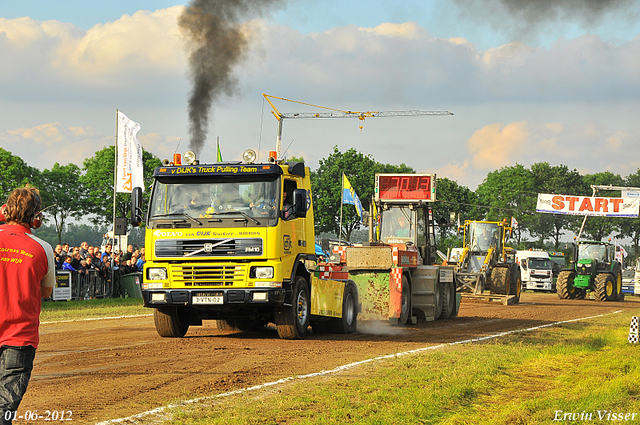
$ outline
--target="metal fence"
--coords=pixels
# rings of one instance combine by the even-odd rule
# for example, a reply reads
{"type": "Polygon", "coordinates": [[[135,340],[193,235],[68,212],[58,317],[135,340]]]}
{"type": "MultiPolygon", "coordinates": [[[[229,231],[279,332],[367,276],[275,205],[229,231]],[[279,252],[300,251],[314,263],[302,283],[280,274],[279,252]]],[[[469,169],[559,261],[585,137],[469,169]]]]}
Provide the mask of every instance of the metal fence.
{"type": "MultiPolygon", "coordinates": [[[[121,291],[121,278],[120,273],[116,270],[113,274],[113,280],[110,272],[101,277],[98,270],[87,270],[85,274],[77,271],[61,271],[57,270],[56,275],[58,283],[56,289],[67,289],[61,293],[61,299],[69,299],[69,291],[70,293],[70,299],[76,300],[80,300],[96,298],[113,298],[122,296],[121,291]]],[[[56,294],[54,289],[54,300],[56,294]]]]}

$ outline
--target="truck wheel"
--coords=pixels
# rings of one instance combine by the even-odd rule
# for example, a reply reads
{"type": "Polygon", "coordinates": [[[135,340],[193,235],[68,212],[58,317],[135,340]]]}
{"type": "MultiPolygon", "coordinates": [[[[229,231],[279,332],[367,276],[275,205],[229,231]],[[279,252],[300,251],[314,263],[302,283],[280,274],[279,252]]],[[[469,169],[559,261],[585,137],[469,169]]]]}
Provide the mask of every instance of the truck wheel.
{"type": "Polygon", "coordinates": [[[574,279],[575,275],[570,271],[561,271],[558,276],[556,284],[557,294],[560,299],[572,299],[576,298],[580,290],[574,286],[574,279]]]}
{"type": "Polygon", "coordinates": [[[402,281],[401,309],[400,317],[398,324],[403,325],[407,324],[410,316],[411,310],[411,292],[407,277],[403,274],[402,281]]]}
{"type": "Polygon", "coordinates": [[[443,309],[444,297],[442,285],[436,280],[434,287],[434,320],[438,320],[440,317],[443,309]]]}
{"type": "Polygon", "coordinates": [[[441,288],[443,302],[442,303],[442,310],[440,318],[447,319],[453,317],[455,310],[455,303],[456,298],[454,286],[452,282],[442,283],[441,288]]]}
{"type": "Polygon", "coordinates": [[[494,267],[491,274],[491,293],[494,294],[509,295],[510,280],[510,276],[509,269],[505,267],[494,267]]]}
{"type": "Polygon", "coordinates": [[[275,322],[280,339],[300,339],[304,337],[310,320],[310,301],[308,284],[305,278],[301,276],[297,276],[293,285],[292,306],[278,307],[275,310],[275,322]]]}
{"type": "Polygon", "coordinates": [[[616,283],[613,276],[609,273],[601,273],[596,276],[596,301],[611,301],[615,300],[616,296],[615,290],[616,286],[616,283]]]}
{"type": "Polygon", "coordinates": [[[187,333],[189,326],[184,309],[176,307],[161,307],[154,309],[154,322],[158,334],[163,337],[182,337],[187,333]]]}
{"type": "Polygon", "coordinates": [[[458,316],[459,310],[459,308],[458,299],[456,286],[455,281],[451,283],[452,293],[453,310],[451,316],[452,318],[458,316]]]}
{"type": "Polygon", "coordinates": [[[356,292],[353,285],[347,284],[344,291],[342,310],[342,317],[333,319],[330,322],[330,328],[332,332],[340,334],[349,334],[355,332],[357,327],[357,301],[356,292]]]}

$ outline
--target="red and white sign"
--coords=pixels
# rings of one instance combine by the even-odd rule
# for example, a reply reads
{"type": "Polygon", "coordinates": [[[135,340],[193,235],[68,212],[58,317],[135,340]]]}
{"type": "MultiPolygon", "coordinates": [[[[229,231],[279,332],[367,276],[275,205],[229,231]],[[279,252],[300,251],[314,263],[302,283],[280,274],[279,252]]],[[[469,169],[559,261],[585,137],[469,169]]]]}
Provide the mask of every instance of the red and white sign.
{"type": "Polygon", "coordinates": [[[640,198],[618,198],[594,197],[547,194],[538,194],[536,211],[542,213],[547,213],[615,217],[638,217],[640,202],[640,198]]]}

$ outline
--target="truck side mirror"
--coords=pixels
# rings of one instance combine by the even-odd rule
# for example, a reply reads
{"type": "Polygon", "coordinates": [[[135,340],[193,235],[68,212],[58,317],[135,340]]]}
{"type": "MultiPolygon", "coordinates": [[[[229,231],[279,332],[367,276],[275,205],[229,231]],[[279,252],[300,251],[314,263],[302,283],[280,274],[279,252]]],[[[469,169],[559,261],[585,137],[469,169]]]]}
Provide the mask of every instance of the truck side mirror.
{"type": "Polygon", "coordinates": [[[139,187],[134,187],[132,191],[131,198],[131,225],[134,227],[139,227],[142,223],[142,214],[143,216],[142,207],[142,189],[139,187]]]}
{"type": "Polygon", "coordinates": [[[303,189],[295,189],[293,192],[293,211],[296,217],[306,217],[308,208],[310,207],[310,199],[307,190],[303,189]]]}

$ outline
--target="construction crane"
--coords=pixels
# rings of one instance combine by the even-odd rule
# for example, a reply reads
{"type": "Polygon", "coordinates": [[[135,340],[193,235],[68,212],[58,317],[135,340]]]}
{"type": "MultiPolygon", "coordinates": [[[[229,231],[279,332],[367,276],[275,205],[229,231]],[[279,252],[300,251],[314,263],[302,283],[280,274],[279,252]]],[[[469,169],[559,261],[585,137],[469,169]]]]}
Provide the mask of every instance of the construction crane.
{"type": "Polygon", "coordinates": [[[284,119],[303,118],[357,118],[362,121],[359,127],[362,131],[364,121],[366,118],[375,117],[421,116],[427,115],[432,116],[454,115],[449,111],[423,111],[419,110],[397,111],[368,111],[364,112],[358,111],[348,111],[321,106],[262,93],[264,97],[273,109],[272,113],[278,121],[278,132],[276,146],[277,157],[280,157],[283,123],[284,119]],[[304,105],[331,111],[322,113],[283,113],[278,110],[270,99],[270,98],[304,105]]]}

